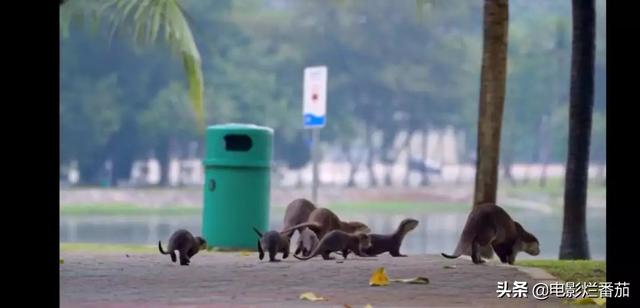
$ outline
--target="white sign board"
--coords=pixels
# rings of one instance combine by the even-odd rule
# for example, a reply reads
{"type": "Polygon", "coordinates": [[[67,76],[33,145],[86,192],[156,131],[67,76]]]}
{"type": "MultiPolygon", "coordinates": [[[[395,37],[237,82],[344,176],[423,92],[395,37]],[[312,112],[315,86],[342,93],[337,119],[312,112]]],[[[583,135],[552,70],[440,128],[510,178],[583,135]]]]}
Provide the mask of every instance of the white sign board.
{"type": "Polygon", "coordinates": [[[325,126],[326,122],[326,107],[327,85],[327,67],[323,66],[317,67],[309,67],[304,69],[304,80],[303,93],[304,97],[303,102],[303,110],[304,128],[320,128],[325,126]]]}

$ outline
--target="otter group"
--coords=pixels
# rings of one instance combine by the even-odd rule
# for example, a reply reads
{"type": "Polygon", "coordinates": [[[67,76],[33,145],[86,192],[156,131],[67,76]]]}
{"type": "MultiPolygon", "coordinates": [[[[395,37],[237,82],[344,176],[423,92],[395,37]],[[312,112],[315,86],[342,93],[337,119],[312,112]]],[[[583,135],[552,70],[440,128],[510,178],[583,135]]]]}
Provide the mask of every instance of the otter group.
{"type": "Polygon", "coordinates": [[[399,253],[400,246],[406,234],[415,228],[418,224],[417,220],[409,218],[402,221],[395,233],[384,235],[371,233],[371,229],[364,223],[356,221],[343,221],[334,213],[330,209],[317,207],[308,200],[301,198],[293,201],[286,207],[283,225],[280,235],[290,239],[297,230],[299,234],[296,248],[293,254],[298,260],[308,260],[319,255],[326,260],[332,260],[331,253],[340,254],[345,260],[350,253],[363,257],[372,257],[387,252],[396,257],[404,256],[399,253]]]}
{"type": "MultiPolygon", "coordinates": [[[[286,207],[282,231],[274,230],[264,233],[253,227],[258,238],[257,245],[260,260],[268,253],[270,262],[279,262],[275,254],[282,253],[283,260],[289,256],[290,242],[295,231],[300,232],[293,255],[298,260],[308,260],[319,255],[326,260],[333,260],[331,253],[340,254],[345,260],[350,252],[361,257],[373,257],[386,252],[395,257],[407,257],[399,252],[404,237],[418,225],[418,221],[409,217],[403,220],[392,234],[374,234],[365,223],[354,221],[343,221],[329,209],[317,207],[307,199],[296,199],[286,207]]],[[[453,255],[442,253],[445,258],[456,258],[464,254],[471,256],[473,264],[485,263],[482,257],[490,259],[495,251],[502,263],[514,264],[517,253],[523,251],[534,256],[540,254],[539,243],[536,237],[524,229],[521,224],[511,218],[504,209],[494,204],[487,203],[475,206],[472,210],[462,233],[461,240],[453,255]]],[[[170,237],[167,252],[163,250],[160,241],[158,245],[161,254],[170,254],[172,261],[176,262],[175,250],[179,251],[180,265],[189,265],[191,257],[201,250],[206,249],[207,243],[203,238],[194,236],[186,230],[178,230],[170,237]]]]}

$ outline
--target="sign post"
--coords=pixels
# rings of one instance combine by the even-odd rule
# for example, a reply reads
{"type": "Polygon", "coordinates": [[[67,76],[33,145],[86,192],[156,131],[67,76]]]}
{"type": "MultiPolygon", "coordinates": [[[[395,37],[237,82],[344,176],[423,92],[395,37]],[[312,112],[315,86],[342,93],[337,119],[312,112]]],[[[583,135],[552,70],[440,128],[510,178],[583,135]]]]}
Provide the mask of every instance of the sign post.
{"type": "Polygon", "coordinates": [[[326,122],[327,71],[327,67],[323,66],[309,67],[304,69],[303,102],[303,111],[304,129],[312,129],[312,135],[311,150],[313,167],[312,168],[312,202],[317,204],[317,196],[319,180],[318,168],[319,152],[319,129],[325,126],[326,122]]]}

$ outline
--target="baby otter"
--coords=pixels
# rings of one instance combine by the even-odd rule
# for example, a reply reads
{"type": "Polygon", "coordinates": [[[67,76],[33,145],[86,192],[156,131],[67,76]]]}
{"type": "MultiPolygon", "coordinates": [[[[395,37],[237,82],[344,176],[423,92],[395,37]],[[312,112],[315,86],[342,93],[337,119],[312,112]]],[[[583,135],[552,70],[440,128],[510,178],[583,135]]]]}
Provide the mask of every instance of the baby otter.
{"type": "Polygon", "coordinates": [[[189,231],[182,229],[175,231],[171,236],[167,248],[167,252],[164,251],[161,245],[161,241],[158,242],[158,247],[161,254],[165,255],[170,254],[172,262],[176,263],[176,256],[175,251],[178,250],[180,259],[180,265],[188,266],[190,262],[190,258],[192,257],[200,251],[206,249],[207,245],[206,241],[201,237],[194,237],[189,231]]]}
{"type": "Polygon", "coordinates": [[[297,242],[297,247],[294,253],[294,255],[302,254],[302,256],[308,256],[316,246],[318,244],[319,240],[316,234],[308,228],[304,228],[300,233],[297,242]]]}
{"type": "Polygon", "coordinates": [[[289,253],[290,242],[289,238],[283,235],[276,231],[271,231],[261,234],[254,226],[253,229],[259,237],[258,243],[257,243],[259,254],[259,258],[261,261],[264,257],[264,253],[265,249],[268,252],[270,261],[268,262],[278,262],[281,261],[275,258],[277,253],[283,253],[283,258],[286,259],[289,253]]]}
{"type": "Polygon", "coordinates": [[[374,234],[369,234],[371,241],[371,247],[364,250],[364,253],[370,256],[375,256],[388,251],[392,257],[406,257],[406,255],[401,255],[399,251],[402,241],[406,234],[417,227],[419,222],[415,219],[407,218],[400,223],[397,230],[394,233],[386,235],[374,234]]]}

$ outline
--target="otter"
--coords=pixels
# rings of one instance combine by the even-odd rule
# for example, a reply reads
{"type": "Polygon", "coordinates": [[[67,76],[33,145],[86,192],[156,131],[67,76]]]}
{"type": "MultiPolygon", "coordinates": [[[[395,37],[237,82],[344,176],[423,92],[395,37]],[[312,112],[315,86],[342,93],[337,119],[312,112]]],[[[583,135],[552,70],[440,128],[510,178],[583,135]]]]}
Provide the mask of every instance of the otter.
{"type": "Polygon", "coordinates": [[[385,235],[375,234],[369,234],[371,241],[371,246],[363,251],[366,255],[375,256],[387,252],[394,257],[407,257],[399,252],[401,244],[406,234],[417,227],[419,223],[417,220],[411,218],[407,218],[400,223],[397,230],[394,233],[385,235]]]}
{"type": "MultiPolygon", "coordinates": [[[[296,229],[290,229],[291,226],[294,226],[307,221],[310,214],[317,207],[310,201],[303,198],[299,198],[294,200],[287,205],[285,212],[283,223],[282,234],[290,239],[296,231],[296,229]],[[283,232],[288,229],[290,230],[283,232]]],[[[302,252],[303,256],[307,256],[315,246],[319,240],[315,233],[306,228],[302,227],[297,229],[301,233],[296,242],[297,246],[294,254],[298,254],[302,252]]]]}
{"type": "Polygon", "coordinates": [[[284,236],[276,231],[270,231],[263,234],[254,227],[253,229],[259,237],[257,244],[259,253],[259,258],[261,261],[264,257],[264,251],[266,250],[269,255],[269,262],[279,262],[280,260],[276,259],[277,253],[282,253],[285,260],[288,257],[290,245],[290,241],[288,237],[284,236]]]}
{"type": "Polygon", "coordinates": [[[280,233],[290,232],[289,231],[303,227],[307,227],[316,233],[318,239],[322,239],[327,233],[333,230],[340,230],[349,233],[361,232],[369,234],[370,230],[368,226],[360,222],[355,221],[351,222],[344,222],[339,219],[337,215],[330,210],[325,208],[317,208],[310,213],[307,222],[295,225],[284,230],[280,233]]]}
{"type": "Polygon", "coordinates": [[[456,258],[468,251],[470,246],[472,260],[474,264],[478,264],[486,262],[481,258],[486,255],[481,253],[482,249],[488,250],[492,248],[499,257],[501,262],[513,265],[515,261],[517,253],[523,251],[534,256],[538,255],[540,251],[539,246],[539,242],[535,236],[524,229],[521,224],[511,218],[503,208],[491,203],[484,203],[476,206],[471,212],[468,219],[467,224],[463,230],[461,237],[461,248],[457,249],[454,255],[441,254],[447,258],[456,258]]]}
{"type": "MultiPolygon", "coordinates": [[[[283,231],[291,227],[307,221],[311,212],[315,210],[316,206],[310,201],[301,197],[300,199],[296,199],[287,205],[284,218],[283,225],[283,231]]],[[[296,230],[291,230],[282,233],[290,239],[296,230]]],[[[298,231],[302,232],[303,228],[299,228],[298,231]]]]}
{"type": "Polygon", "coordinates": [[[165,255],[170,254],[172,262],[176,263],[176,256],[175,251],[178,250],[180,259],[180,265],[188,266],[191,258],[201,250],[203,250],[207,248],[206,240],[199,236],[195,237],[188,231],[183,229],[181,229],[174,232],[170,237],[167,248],[167,252],[164,251],[161,245],[161,241],[158,242],[158,247],[161,254],[165,255]]]}
{"type": "Polygon", "coordinates": [[[332,260],[336,258],[330,256],[330,252],[341,252],[345,260],[349,252],[353,251],[356,255],[363,256],[368,256],[363,251],[371,246],[371,241],[369,235],[361,232],[353,233],[349,233],[339,230],[332,230],[326,234],[311,253],[305,257],[299,257],[295,254],[294,257],[300,260],[308,260],[320,254],[326,260],[332,260]]]}
{"type": "Polygon", "coordinates": [[[318,244],[319,240],[316,234],[308,228],[304,228],[300,233],[297,242],[297,247],[294,253],[294,255],[302,254],[302,256],[308,256],[316,246],[318,244]]]}

